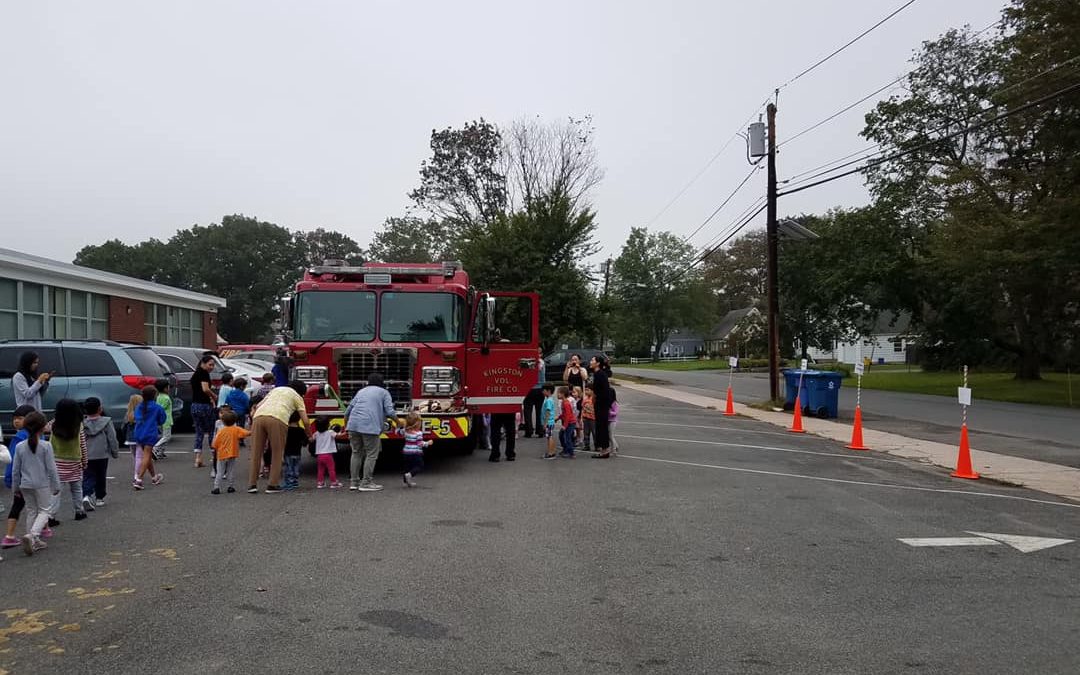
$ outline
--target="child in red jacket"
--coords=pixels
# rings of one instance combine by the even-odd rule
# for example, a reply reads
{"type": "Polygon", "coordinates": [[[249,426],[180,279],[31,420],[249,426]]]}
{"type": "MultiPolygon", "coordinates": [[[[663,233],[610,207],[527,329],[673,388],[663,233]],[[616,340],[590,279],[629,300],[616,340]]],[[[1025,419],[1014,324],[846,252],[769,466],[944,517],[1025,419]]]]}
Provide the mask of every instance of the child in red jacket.
{"type": "Polygon", "coordinates": [[[563,449],[559,456],[570,459],[575,458],[576,426],[577,420],[574,406],[571,402],[570,391],[565,385],[558,390],[559,408],[559,414],[558,419],[561,423],[560,441],[563,449]]]}

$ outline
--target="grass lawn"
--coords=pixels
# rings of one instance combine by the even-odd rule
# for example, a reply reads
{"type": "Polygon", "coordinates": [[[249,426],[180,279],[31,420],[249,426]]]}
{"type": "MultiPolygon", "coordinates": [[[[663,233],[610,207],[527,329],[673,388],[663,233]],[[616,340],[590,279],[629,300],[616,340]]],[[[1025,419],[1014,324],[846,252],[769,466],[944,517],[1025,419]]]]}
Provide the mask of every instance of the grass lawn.
{"type": "Polygon", "coordinates": [[[726,358],[724,359],[701,360],[687,361],[672,361],[648,362],[636,364],[620,363],[614,365],[618,368],[641,368],[658,370],[673,371],[714,370],[728,370],[728,362],[726,358]]]}
{"type": "MultiPolygon", "coordinates": [[[[1044,373],[1041,381],[1016,381],[1011,373],[969,373],[969,382],[974,399],[992,400],[1069,407],[1068,380],[1065,373],[1044,373]]],[[[949,396],[955,400],[957,388],[961,383],[961,374],[953,372],[889,371],[874,367],[863,379],[863,388],[949,396]]],[[[1080,377],[1073,376],[1073,407],[1080,407],[1080,377]]],[[[843,386],[850,387],[856,383],[848,378],[843,386]]]]}

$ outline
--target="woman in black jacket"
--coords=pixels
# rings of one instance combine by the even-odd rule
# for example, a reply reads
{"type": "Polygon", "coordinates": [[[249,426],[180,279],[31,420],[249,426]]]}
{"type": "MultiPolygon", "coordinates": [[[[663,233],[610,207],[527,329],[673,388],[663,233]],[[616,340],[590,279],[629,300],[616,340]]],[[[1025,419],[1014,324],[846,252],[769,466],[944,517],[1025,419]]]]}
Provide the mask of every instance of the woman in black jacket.
{"type": "Polygon", "coordinates": [[[595,406],[595,442],[598,453],[593,458],[605,459],[611,457],[609,415],[611,405],[614,399],[614,393],[610,384],[606,357],[602,355],[594,355],[589,363],[589,368],[593,373],[593,386],[595,406]]]}

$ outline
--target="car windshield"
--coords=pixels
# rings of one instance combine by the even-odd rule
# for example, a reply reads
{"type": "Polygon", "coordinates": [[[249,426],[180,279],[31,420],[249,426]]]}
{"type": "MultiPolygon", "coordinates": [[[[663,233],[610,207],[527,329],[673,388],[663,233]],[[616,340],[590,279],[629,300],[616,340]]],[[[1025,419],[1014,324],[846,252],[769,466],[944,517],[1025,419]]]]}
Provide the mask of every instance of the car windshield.
{"type": "Polygon", "coordinates": [[[382,293],[380,333],[382,341],[458,342],[464,340],[464,303],[462,297],[449,293],[407,293],[386,292],[382,293]]]}
{"type": "Polygon", "coordinates": [[[332,340],[369,341],[375,338],[375,312],[376,298],[374,292],[358,291],[306,291],[298,294],[295,325],[295,339],[309,341],[332,340]]]}

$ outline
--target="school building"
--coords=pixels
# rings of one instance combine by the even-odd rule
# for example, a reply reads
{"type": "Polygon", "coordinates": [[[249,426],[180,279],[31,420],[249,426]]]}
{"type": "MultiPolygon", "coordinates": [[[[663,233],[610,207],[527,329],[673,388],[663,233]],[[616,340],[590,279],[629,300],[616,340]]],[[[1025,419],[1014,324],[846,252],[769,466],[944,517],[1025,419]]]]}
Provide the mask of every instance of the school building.
{"type": "Polygon", "coordinates": [[[17,339],[99,339],[160,345],[217,348],[217,311],[227,305],[223,298],[194,292],[32,255],[0,247],[0,340],[17,339]]]}

